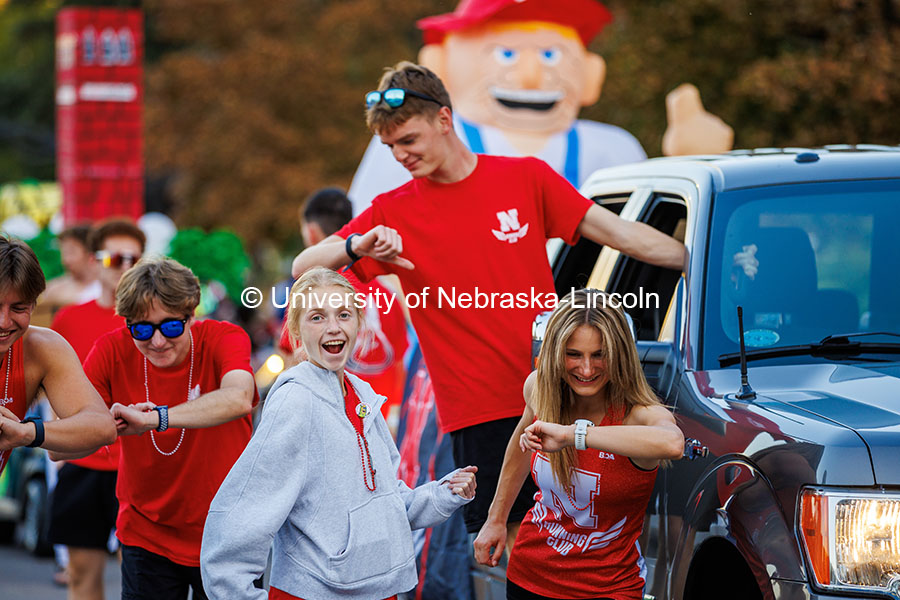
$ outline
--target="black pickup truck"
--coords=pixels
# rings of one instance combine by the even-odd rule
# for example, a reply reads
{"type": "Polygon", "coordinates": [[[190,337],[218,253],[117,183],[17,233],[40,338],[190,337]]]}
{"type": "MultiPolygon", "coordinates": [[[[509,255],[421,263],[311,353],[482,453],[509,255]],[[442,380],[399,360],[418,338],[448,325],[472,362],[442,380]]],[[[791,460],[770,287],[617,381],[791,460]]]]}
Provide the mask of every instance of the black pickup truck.
{"type": "Polygon", "coordinates": [[[900,598],[900,147],[833,146],[820,149],[763,149],[716,156],[653,160],[595,172],[581,192],[627,219],[643,221],[684,241],[691,254],[684,274],[647,265],[586,241],[551,250],[558,294],[575,287],[593,287],[615,293],[635,322],[638,347],[647,379],[674,412],[686,436],[697,441],[687,451],[697,457],[660,470],[641,545],[647,568],[645,599],[751,599],[900,598]],[[741,395],[740,333],[746,344],[749,392],[741,395]],[[735,257],[749,254],[758,261],[758,271],[748,274],[735,257]],[[737,306],[743,308],[743,333],[738,327],[737,306]]]}

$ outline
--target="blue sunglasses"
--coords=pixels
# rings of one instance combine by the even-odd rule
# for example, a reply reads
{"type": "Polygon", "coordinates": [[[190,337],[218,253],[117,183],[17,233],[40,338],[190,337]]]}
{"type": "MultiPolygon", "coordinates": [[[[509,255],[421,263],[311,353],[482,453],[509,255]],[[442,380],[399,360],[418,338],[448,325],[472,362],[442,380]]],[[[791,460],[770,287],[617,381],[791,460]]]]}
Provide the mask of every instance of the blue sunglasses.
{"type": "Polygon", "coordinates": [[[162,335],[167,338],[176,338],[182,335],[185,330],[187,318],[182,319],[170,318],[157,323],[146,322],[130,323],[127,326],[133,338],[139,341],[147,341],[153,337],[155,330],[159,330],[162,335]]]}
{"type": "Polygon", "coordinates": [[[440,101],[428,95],[404,88],[392,88],[382,91],[372,91],[367,93],[365,97],[365,102],[367,110],[382,101],[391,108],[396,108],[402,105],[406,100],[407,96],[411,96],[436,103],[441,106],[444,106],[440,101]]]}

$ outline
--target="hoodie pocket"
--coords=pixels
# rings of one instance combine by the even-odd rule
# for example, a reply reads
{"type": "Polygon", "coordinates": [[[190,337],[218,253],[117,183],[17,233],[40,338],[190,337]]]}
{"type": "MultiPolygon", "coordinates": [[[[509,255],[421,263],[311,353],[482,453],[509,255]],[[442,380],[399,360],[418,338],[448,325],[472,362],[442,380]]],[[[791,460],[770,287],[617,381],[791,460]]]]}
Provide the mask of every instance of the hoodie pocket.
{"type": "Polygon", "coordinates": [[[346,548],[336,556],[329,557],[329,578],[340,587],[352,586],[368,579],[389,573],[410,563],[414,557],[411,531],[404,503],[397,494],[385,494],[369,499],[363,504],[351,510],[349,514],[349,536],[346,548]]]}

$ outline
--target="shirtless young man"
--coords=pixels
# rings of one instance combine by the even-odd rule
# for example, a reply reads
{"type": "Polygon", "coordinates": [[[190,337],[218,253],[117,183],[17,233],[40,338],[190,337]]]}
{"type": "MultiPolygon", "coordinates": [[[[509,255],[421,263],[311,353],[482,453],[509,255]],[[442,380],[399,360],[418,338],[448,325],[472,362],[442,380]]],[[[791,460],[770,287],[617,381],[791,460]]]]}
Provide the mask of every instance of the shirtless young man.
{"type": "Polygon", "coordinates": [[[54,331],[30,325],[31,315],[38,297],[47,284],[35,253],[23,242],[0,235],[0,376],[2,396],[0,400],[0,473],[4,468],[11,449],[22,446],[39,447],[73,456],[83,456],[115,440],[116,430],[113,418],[84,374],[76,354],[65,340],[54,331]],[[59,419],[45,424],[35,417],[22,421],[42,389],[59,419]]]}

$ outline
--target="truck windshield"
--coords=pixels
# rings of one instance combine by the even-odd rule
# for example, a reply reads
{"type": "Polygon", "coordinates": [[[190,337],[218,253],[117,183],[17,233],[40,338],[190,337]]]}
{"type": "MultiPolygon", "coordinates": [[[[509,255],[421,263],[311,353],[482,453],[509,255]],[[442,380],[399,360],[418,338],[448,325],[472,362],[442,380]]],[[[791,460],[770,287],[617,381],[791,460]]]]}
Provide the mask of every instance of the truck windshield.
{"type": "MultiPolygon", "coordinates": [[[[718,355],[738,351],[739,339],[736,305],[743,306],[746,350],[813,343],[830,335],[863,332],[900,332],[900,180],[868,180],[849,182],[823,182],[752,188],[719,193],[714,200],[704,303],[703,368],[716,368],[718,355]],[[758,260],[756,272],[741,264],[758,260]]],[[[828,357],[794,356],[770,359],[777,362],[828,362],[828,357]]]]}

